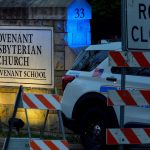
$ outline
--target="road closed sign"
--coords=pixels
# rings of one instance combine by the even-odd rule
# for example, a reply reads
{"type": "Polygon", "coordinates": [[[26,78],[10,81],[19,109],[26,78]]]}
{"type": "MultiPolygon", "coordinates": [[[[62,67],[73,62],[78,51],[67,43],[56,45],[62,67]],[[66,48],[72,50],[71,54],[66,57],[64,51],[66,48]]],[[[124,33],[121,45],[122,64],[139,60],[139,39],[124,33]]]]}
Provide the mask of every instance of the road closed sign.
{"type": "Polygon", "coordinates": [[[126,48],[129,50],[150,50],[150,0],[126,0],[126,27],[125,32],[126,30],[128,31],[122,34],[126,34],[127,32],[126,39],[126,48]]]}
{"type": "Polygon", "coordinates": [[[53,57],[53,32],[52,28],[48,27],[31,27],[9,26],[0,26],[0,85],[7,86],[17,86],[22,85],[25,87],[30,87],[49,88],[53,87],[54,81],[53,57]]]}

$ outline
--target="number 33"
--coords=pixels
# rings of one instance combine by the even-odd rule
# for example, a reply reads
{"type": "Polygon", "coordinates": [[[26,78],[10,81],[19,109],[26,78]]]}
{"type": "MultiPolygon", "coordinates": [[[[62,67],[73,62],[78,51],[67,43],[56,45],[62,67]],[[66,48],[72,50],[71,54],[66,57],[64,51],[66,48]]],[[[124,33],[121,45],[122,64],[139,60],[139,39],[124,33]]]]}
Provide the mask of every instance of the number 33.
{"type": "Polygon", "coordinates": [[[77,8],[75,10],[75,15],[76,13],[75,18],[84,18],[85,14],[84,9],[82,7],[81,9],[77,8]]]}

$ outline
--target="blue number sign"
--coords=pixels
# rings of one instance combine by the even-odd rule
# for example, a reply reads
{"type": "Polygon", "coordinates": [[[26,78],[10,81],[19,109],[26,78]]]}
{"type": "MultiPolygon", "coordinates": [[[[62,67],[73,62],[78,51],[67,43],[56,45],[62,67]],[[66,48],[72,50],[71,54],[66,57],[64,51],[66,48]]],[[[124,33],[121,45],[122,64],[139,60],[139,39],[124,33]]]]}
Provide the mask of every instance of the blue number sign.
{"type": "Polygon", "coordinates": [[[86,0],[75,0],[68,6],[67,11],[67,18],[66,29],[67,33],[68,33],[66,37],[66,41],[70,47],[77,47],[86,46],[91,44],[91,31],[90,27],[91,11],[91,7],[87,2],[86,0]]]}
{"type": "Polygon", "coordinates": [[[67,19],[91,19],[91,6],[85,1],[87,0],[75,0],[74,2],[69,5],[67,12],[67,19]]]}
{"type": "Polygon", "coordinates": [[[75,18],[84,18],[85,16],[84,8],[79,8],[81,9],[77,8],[75,10],[75,18]]]}

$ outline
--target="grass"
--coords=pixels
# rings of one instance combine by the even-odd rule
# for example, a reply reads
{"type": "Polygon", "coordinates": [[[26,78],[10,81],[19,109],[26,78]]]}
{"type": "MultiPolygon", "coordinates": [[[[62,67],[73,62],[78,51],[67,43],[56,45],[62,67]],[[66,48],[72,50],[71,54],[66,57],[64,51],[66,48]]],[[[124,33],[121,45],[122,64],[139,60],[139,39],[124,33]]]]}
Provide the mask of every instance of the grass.
{"type": "MultiPolygon", "coordinates": [[[[63,138],[61,133],[51,132],[45,132],[44,136],[42,136],[42,139],[53,140],[62,140],[63,138]]],[[[79,137],[78,135],[70,134],[66,134],[66,138],[68,142],[72,144],[76,144],[80,143],[79,137]]],[[[17,135],[14,129],[11,134],[11,137],[22,138],[29,138],[28,132],[26,130],[22,131],[17,135]]],[[[40,138],[40,133],[36,131],[34,131],[33,133],[32,131],[31,137],[34,138],[40,138]]],[[[0,131],[0,137],[2,138],[6,138],[7,136],[8,131],[0,131]]]]}

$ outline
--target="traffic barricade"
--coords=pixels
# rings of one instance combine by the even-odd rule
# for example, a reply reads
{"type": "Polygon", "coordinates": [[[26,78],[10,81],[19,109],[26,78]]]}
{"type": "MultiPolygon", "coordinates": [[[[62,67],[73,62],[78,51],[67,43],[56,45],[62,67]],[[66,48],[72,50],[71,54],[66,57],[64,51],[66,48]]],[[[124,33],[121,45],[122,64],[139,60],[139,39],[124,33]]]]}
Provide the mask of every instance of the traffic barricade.
{"type": "Polygon", "coordinates": [[[117,51],[110,51],[109,54],[109,64],[110,66],[119,67],[146,67],[150,68],[150,52],[145,52],[129,51],[131,52],[127,51],[121,51],[123,52],[117,51]]]}
{"type": "MultiPolygon", "coordinates": [[[[108,145],[128,144],[150,144],[150,128],[118,128],[114,129],[107,129],[106,134],[106,140],[108,145]]],[[[129,91],[125,90],[117,90],[115,91],[108,91],[108,97],[107,106],[150,106],[150,90],[133,90],[129,91]]]]}
{"type": "Polygon", "coordinates": [[[63,150],[67,150],[69,149],[69,145],[66,139],[64,130],[62,118],[61,113],[61,106],[59,96],[55,94],[36,94],[24,93],[23,90],[22,86],[20,86],[16,99],[14,110],[12,117],[12,121],[9,128],[8,134],[3,147],[3,150],[12,150],[13,146],[14,146],[14,150],[20,150],[22,146],[17,143],[23,143],[26,147],[21,149],[31,150],[56,150],[54,149],[63,150]],[[59,125],[62,135],[62,140],[46,140],[42,139],[42,134],[44,134],[44,132],[48,115],[49,114],[51,110],[57,112],[59,121],[59,125]],[[29,121],[28,117],[28,113],[27,110],[30,109],[34,109],[45,110],[47,111],[43,127],[41,131],[41,138],[32,138],[31,133],[29,121]],[[13,125],[13,121],[16,115],[18,107],[19,108],[24,108],[25,110],[26,121],[28,129],[29,138],[23,138],[25,139],[19,138],[11,138],[11,134],[13,125]],[[16,143],[19,145],[15,145],[14,142],[10,142],[13,141],[18,142],[16,143]]]}
{"type": "MultiPolygon", "coordinates": [[[[150,128],[126,128],[123,127],[119,128],[114,128],[106,129],[106,144],[110,145],[114,145],[133,144],[150,144],[150,128]]],[[[147,90],[118,90],[108,91],[108,95],[107,106],[117,106],[121,107],[132,106],[138,107],[139,106],[149,107],[150,105],[150,89],[145,89],[147,90]]],[[[125,51],[121,52],[117,51],[112,51],[110,52],[109,53],[109,65],[115,67],[125,67],[123,68],[130,67],[139,67],[150,68],[150,52],[125,51]]],[[[123,110],[123,114],[119,114],[124,116],[124,112],[123,110]]]]}

